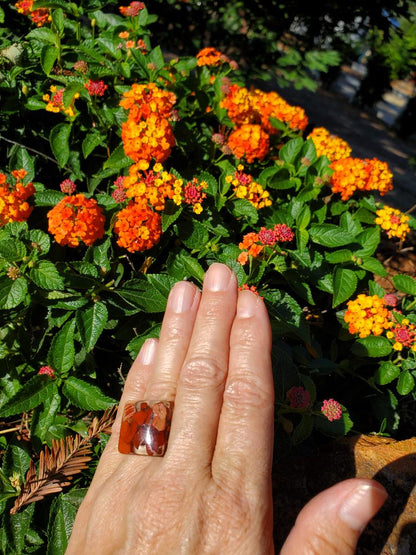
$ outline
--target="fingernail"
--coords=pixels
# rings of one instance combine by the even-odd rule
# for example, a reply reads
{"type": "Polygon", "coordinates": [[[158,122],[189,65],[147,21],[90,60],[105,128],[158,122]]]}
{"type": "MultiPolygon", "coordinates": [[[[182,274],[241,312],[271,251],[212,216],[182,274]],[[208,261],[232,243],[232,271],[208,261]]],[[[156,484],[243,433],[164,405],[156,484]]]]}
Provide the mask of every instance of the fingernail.
{"type": "Polygon", "coordinates": [[[154,361],[156,353],[157,344],[158,344],[157,340],[151,338],[146,339],[141,348],[139,353],[138,358],[141,364],[145,365],[149,365],[154,361]]]}
{"type": "Polygon", "coordinates": [[[231,270],[227,266],[217,263],[213,263],[209,268],[205,276],[204,283],[204,288],[209,290],[213,292],[224,291],[228,288],[232,274],[231,270]]]}
{"type": "Polygon", "coordinates": [[[338,514],[340,519],[353,530],[362,531],[370,520],[378,510],[387,497],[387,493],[381,485],[379,486],[367,484],[362,484],[356,488],[349,494],[340,507],[338,514]]]}
{"type": "Polygon", "coordinates": [[[247,318],[253,316],[256,309],[258,297],[254,294],[249,291],[241,291],[238,296],[237,309],[237,317],[247,318]]]}
{"type": "Polygon", "coordinates": [[[175,284],[170,293],[168,301],[168,305],[171,310],[176,313],[182,313],[190,309],[193,303],[196,291],[194,286],[191,283],[184,281],[175,284]]]}

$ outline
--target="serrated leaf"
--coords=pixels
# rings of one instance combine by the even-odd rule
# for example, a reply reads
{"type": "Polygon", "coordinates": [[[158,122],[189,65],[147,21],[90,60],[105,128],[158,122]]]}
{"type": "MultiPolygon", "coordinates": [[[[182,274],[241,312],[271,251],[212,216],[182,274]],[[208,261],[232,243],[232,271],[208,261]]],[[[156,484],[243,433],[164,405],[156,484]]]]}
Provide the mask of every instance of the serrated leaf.
{"type": "Polygon", "coordinates": [[[33,248],[40,249],[41,254],[47,254],[50,248],[50,239],[49,235],[38,229],[31,229],[29,232],[29,238],[32,244],[33,248]]]}
{"type": "Polygon", "coordinates": [[[351,270],[340,267],[337,267],[334,272],[333,285],[333,297],[332,306],[333,308],[337,306],[345,301],[351,297],[355,291],[357,286],[357,278],[355,272],[351,270]]]}
{"type": "Polygon", "coordinates": [[[31,430],[31,434],[43,442],[49,430],[60,407],[61,397],[55,384],[53,382],[53,387],[48,397],[43,401],[43,407],[38,407],[32,419],[31,430]]]}
{"type": "Polygon", "coordinates": [[[9,477],[15,472],[18,474],[22,481],[23,481],[30,464],[31,457],[26,448],[14,438],[12,438],[7,447],[3,459],[2,472],[9,477]]]}
{"type": "Polygon", "coordinates": [[[54,206],[60,202],[64,198],[65,194],[59,191],[46,190],[35,193],[35,204],[38,206],[54,206]]]}
{"type": "Polygon", "coordinates": [[[103,144],[105,138],[100,132],[96,131],[91,131],[87,133],[87,134],[82,143],[82,149],[83,155],[85,159],[93,152],[96,147],[103,144]]]}
{"type": "Polygon", "coordinates": [[[79,331],[82,343],[87,352],[92,350],[104,329],[108,319],[108,311],[106,305],[101,302],[96,302],[90,308],[78,310],[76,314],[76,319],[78,331],[79,331]]]}
{"type": "Polygon", "coordinates": [[[75,354],[74,338],[75,324],[75,319],[71,319],[70,321],[66,322],[60,331],[53,337],[48,354],[48,361],[50,366],[56,371],[61,374],[67,373],[74,366],[75,354]]]}
{"type": "Polygon", "coordinates": [[[351,351],[355,354],[359,356],[366,356],[376,358],[382,357],[386,356],[390,354],[392,350],[392,346],[390,342],[386,337],[380,336],[371,336],[357,340],[352,346],[351,351]]]}
{"type": "Polygon", "coordinates": [[[77,511],[77,508],[71,503],[66,500],[64,495],[60,494],[52,503],[49,514],[48,533],[48,544],[46,554],[49,555],[65,555],[77,511]]]}
{"type": "Polygon", "coordinates": [[[6,276],[0,279],[0,309],[11,309],[16,307],[24,301],[28,288],[27,282],[25,278],[21,277],[14,280],[10,279],[10,278],[6,276]]]}
{"type": "Polygon", "coordinates": [[[6,417],[26,412],[38,406],[50,396],[54,388],[54,384],[48,376],[40,375],[36,375],[26,382],[19,391],[0,408],[0,417],[6,417]]]}
{"type": "Polygon", "coordinates": [[[167,203],[166,207],[162,214],[162,231],[165,232],[178,218],[182,212],[184,206],[178,206],[167,203]]]}
{"type": "Polygon", "coordinates": [[[313,242],[326,247],[334,248],[346,245],[354,241],[354,235],[342,228],[333,224],[322,224],[311,226],[309,230],[310,236],[313,242]]]}
{"type": "Polygon", "coordinates": [[[390,361],[385,361],[380,364],[378,369],[375,374],[375,379],[377,383],[381,385],[385,385],[393,381],[399,376],[400,372],[400,366],[396,365],[390,361]]]}
{"type": "Polygon", "coordinates": [[[64,290],[64,283],[62,277],[59,273],[55,265],[51,261],[43,260],[38,262],[36,266],[31,269],[30,273],[30,277],[35,284],[39,287],[46,290],[64,290]]]}
{"type": "Polygon", "coordinates": [[[25,537],[30,528],[30,523],[31,523],[35,507],[35,504],[30,504],[19,512],[15,514],[12,514],[7,510],[4,515],[4,520],[3,522],[8,544],[9,552],[15,554],[20,554],[25,552],[25,537]]]}
{"type": "Polygon", "coordinates": [[[124,151],[123,144],[117,146],[103,165],[103,169],[120,170],[128,166],[132,165],[132,159],[127,156],[124,151]]]}
{"type": "Polygon", "coordinates": [[[205,226],[197,220],[193,219],[191,220],[178,221],[179,236],[186,247],[190,249],[201,249],[205,247],[209,239],[209,234],[205,226]]]}
{"type": "Polygon", "coordinates": [[[154,313],[159,312],[164,312],[166,307],[167,298],[172,287],[176,281],[172,276],[161,274],[147,274],[146,278],[130,280],[117,290],[117,293],[131,304],[148,312],[154,313]]]}
{"type": "Polygon", "coordinates": [[[174,253],[168,263],[168,268],[169,274],[178,280],[183,280],[192,277],[202,284],[204,276],[204,271],[199,262],[185,251],[181,251],[178,253],[174,253]]]}
{"type": "Polygon", "coordinates": [[[393,282],[395,287],[400,291],[413,296],[416,296],[416,284],[415,280],[411,277],[407,275],[403,274],[398,274],[393,276],[393,282]]]}
{"type": "Polygon", "coordinates": [[[43,46],[41,53],[40,61],[43,70],[46,75],[49,75],[54,66],[56,60],[58,56],[58,50],[55,45],[48,44],[48,45],[43,46]]]}
{"type": "Polygon", "coordinates": [[[408,371],[402,371],[397,382],[397,387],[396,385],[397,392],[401,395],[407,395],[413,391],[415,385],[415,381],[413,375],[408,371]]]}
{"type": "Polygon", "coordinates": [[[386,270],[381,262],[375,258],[367,258],[362,260],[360,267],[361,267],[370,272],[374,274],[378,275],[382,277],[386,277],[388,275],[386,270]]]}
{"type": "Polygon", "coordinates": [[[71,375],[64,383],[62,392],[69,400],[73,404],[78,407],[88,411],[103,410],[115,404],[116,401],[107,396],[96,386],[88,383],[71,375]]]}
{"type": "Polygon", "coordinates": [[[377,248],[380,242],[380,227],[374,227],[366,229],[361,233],[357,236],[356,241],[362,245],[362,248],[356,251],[355,250],[355,255],[361,257],[365,257],[373,255],[377,248]]]}
{"type": "Polygon", "coordinates": [[[6,258],[5,259],[10,262],[19,261],[25,257],[27,252],[24,243],[15,239],[2,239],[0,242],[0,257],[6,258]]]}
{"type": "Polygon", "coordinates": [[[42,27],[33,30],[28,33],[26,38],[37,41],[42,43],[57,44],[57,37],[55,33],[50,29],[46,27],[42,27]]]}
{"type": "Polygon", "coordinates": [[[227,206],[234,217],[239,218],[245,217],[249,223],[254,224],[257,222],[259,217],[258,212],[254,206],[246,199],[235,199],[227,203],[227,206]]]}
{"type": "Polygon", "coordinates": [[[308,414],[304,414],[301,419],[297,426],[295,428],[291,437],[291,440],[294,445],[297,445],[308,438],[311,434],[313,430],[313,417],[308,414]]]}
{"type": "Polygon", "coordinates": [[[280,159],[288,163],[292,164],[299,153],[300,153],[304,145],[304,141],[300,136],[287,142],[280,150],[279,155],[280,159]]]}
{"type": "Polygon", "coordinates": [[[341,250],[330,252],[325,253],[325,258],[328,262],[332,264],[336,264],[346,262],[350,262],[352,259],[352,251],[351,251],[347,249],[341,249],[341,250]]]}
{"type": "Polygon", "coordinates": [[[50,146],[53,153],[60,167],[64,167],[69,158],[70,153],[69,140],[72,128],[70,124],[60,123],[51,129],[49,137],[50,146]]]}
{"type": "MultiPolygon", "coordinates": [[[[27,173],[24,179],[24,183],[27,183],[33,180],[35,173],[34,159],[32,157],[25,148],[18,146],[14,151],[9,164],[12,164],[12,167],[24,169],[27,173]]],[[[45,105],[43,101],[43,109],[45,105]]]]}

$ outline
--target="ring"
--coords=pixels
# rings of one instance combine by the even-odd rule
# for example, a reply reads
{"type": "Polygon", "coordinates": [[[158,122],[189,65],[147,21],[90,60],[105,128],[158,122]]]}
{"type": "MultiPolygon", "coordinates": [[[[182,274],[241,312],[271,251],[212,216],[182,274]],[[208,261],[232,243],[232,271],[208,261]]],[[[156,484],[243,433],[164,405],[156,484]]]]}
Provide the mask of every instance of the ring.
{"type": "Polygon", "coordinates": [[[173,403],[168,401],[160,400],[154,401],[140,401],[136,403],[127,403],[124,408],[120,431],[118,449],[121,454],[130,454],[154,456],[163,456],[166,451],[170,429],[173,409],[173,403]]]}

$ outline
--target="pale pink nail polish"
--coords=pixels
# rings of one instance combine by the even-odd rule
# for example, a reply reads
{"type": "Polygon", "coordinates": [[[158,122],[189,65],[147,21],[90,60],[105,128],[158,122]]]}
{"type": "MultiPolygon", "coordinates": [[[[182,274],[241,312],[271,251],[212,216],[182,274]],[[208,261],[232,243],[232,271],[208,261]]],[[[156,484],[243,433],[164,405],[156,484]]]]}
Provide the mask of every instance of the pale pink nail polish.
{"type": "Polygon", "coordinates": [[[387,498],[387,494],[382,486],[370,484],[361,484],[354,489],[346,498],[342,504],[338,512],[339,518],[348,526],[353,530],[362,531],[377,511],[380,506],[380,497],[387,498]]]}
{"type": "Polygon", "coordinates": [[[241,291],[238,296],[237,309],[237,317],[248,318],[253,316],[257,306],[258,298],[255,294],[248,291],[241,291]]]}
{"type": "Polygon", "coordinates": [[[138,358],[141,364],[145,365],[149,365],[154,361],[158,342],[152,338],[148,338],[143,344],[141,348],[139,353],[138,358]]]}
{"type": "Polygon", "coordinates": [[[181,313],[185,312],[191,308],[194,301],[196,290],[193,284],[185,281],[182,281],[175,284],[170,293],[168,301],[168,305],[171,310],[176,313],[181,313]]]}
{"type": "Polygon", "coordinates": [[[204,288],[210,291],[215,292],[224,291],[228,288],[232,275],[231,270],[227,266],[217,263],[213,263],[209,268],[205,276],[204,283],[204,288]]]}

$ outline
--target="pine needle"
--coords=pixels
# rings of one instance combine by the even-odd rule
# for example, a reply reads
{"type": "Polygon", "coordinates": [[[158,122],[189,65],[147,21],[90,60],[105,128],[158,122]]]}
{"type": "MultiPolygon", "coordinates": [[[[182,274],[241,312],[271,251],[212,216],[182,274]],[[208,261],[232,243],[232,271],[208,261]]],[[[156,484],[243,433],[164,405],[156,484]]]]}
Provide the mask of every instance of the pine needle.
{"type": "Polygon", "coordinates": [[[92,450],[91,440],[97,437],[102,433],[111,434],[111,427],[115,419],[117,407],[106,410],[100,420],[95,417],[89,427],[85,439],[80,435],[66,437],[59,440],[53,440],[51,450],[47,445],[40,453],[37,473],[36,464],[31,460],[26,476],[25,483],[10,512],[11,514],[15,514],[25,505],[41,500],[47,495],[59,492],[66,486],[70,485],[72,477],[88,467],[92,450]]]}

